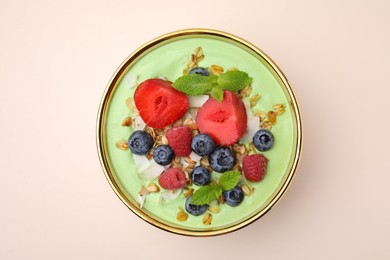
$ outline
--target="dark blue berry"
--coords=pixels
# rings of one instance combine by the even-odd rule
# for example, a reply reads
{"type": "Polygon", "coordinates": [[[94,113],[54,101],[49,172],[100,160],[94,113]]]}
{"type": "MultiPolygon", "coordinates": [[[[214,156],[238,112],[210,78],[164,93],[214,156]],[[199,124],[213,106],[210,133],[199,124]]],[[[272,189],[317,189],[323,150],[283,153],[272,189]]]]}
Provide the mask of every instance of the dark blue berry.
{"type": "Polygon", "coordinates": [[[211,167],[214,171],[222,173],[227,171],[233,168],[235,162],[235,158],[233,153],[232,150],[226,147],[217,147],[209,156],[209,162],[211,167]]]}
{"type": "Polygon", "coordinates": [[[202,67],[194,67],[196,68],[192,68],[189,72],[189,74],[198,74],[204,76],[208,76],[211,74],[207,71],[208,70],[202,67]]]}
{"type": "Polygon", "coordinates": [[[253,137],[253,143],[257,150],[262,151],[267,151],[271,149],[273,145],[274,141],[274,137],[273,135],[269,130],[265,129],[261,129],[257,131],[253,137]]]}
{"type": "Polygon", "coordinates": [[[212,153],[215,147],[215,143],[211,137],[207,134],[197,134],[192,140],[191,147],[193,151],[197,154],[201,156],[204,156],[208,155],[212,153]]]}
{"type": "Polygon", "coordinates": [[[189,196],[186,200],[185,205],[185,209],[188,213],[192,215],[197,216],[201,215],[205,213],[208,207],[208,205],[207,204],[201,205],[196,205],[190,204],[190,203],[192,196],[189,196]]]}
{"type": "Polygon", "coordinates": [[[223,192],[224,199],[226,204],[233,207],[238,206],[243,201],[244,197],[244,193],[241,187],[237,186],[230,190],[224,191],[223,192]]]}
{"type": "Polygon", "coordinates": [[[145,155],[152,147],[154,142],[152,137],[146,132],[144,131],[138,130],[133,132],[129,138],[128,142],[128,146],[132,153],[134,154],[141,155],[145,155]]]}
{"type": "Polygon", "coordinates": [[[192,181],[195,185],[202,186],[203,186],[209,183],[211,178],[211,175],[208,169],[204,167],[200,166],[198,166],[190,173],[190,177],[192,181]]]}
{"type": "Polygon", "coordinates": [[[153,152],[153,158],[156,163],[163,166],[168,165],[172,160],[174,156],[174,153],[171,147],[167,145],[160,145],[156,147],[155,148],[153,152]]]}

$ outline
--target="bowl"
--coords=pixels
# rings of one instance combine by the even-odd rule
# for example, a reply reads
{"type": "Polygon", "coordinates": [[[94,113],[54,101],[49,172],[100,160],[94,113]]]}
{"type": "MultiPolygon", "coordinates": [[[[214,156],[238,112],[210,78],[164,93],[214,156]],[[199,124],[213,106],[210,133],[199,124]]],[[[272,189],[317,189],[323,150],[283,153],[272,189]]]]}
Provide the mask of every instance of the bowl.
{"type": "Polygon", "coordinates": [[[185,29],[160,36],[141,46],[126,58],[113,75],[104,92],[98,113],[97,126],[97,147],[100,161],[105,175],[114,192],[131,211],[145,221],[161,229],[178,234],[192,236],[210,236],[226,234],[246,226],[266,214],[280,199],[290,184],[298,166],[302,143],[302,126],[298,105],[292,89],[285,76],[275,63],[262,51],[244,39],[225,32],[207,29],[185,29]],[[259,128],[270,128],[275,138],[275,143],[272,149],[261,153],[269,159],[264,179],[259,182],[244,181],[246,195],[243,202],[238,207],[231,207],[223,203],[216,203],[214,207],[202,216],[189,215],[183,210],[185,197],[189,195],[191,187],[175,192],[166,191],[160,187],[157,179],[144,179],[139,176],[140,167],[151,167],[148,161],[141,162],[126,149],[126,141],[133,131],[135,114],[132,98],[137,85],[147,79],[159,77],[173,81],[182,75],[193,53],[200,46],[205,59],[199,62],[202,67],[213,68],[223,67],[224,71],[238,69],[248,73],[252,79],[250,94],[247,98],[247,113],[259,118],[259,128]],[[153,192],[143,196],[142,189],[149,187],[153,192]],[[271,119],[272,114],[277,117],[271,119]]]}

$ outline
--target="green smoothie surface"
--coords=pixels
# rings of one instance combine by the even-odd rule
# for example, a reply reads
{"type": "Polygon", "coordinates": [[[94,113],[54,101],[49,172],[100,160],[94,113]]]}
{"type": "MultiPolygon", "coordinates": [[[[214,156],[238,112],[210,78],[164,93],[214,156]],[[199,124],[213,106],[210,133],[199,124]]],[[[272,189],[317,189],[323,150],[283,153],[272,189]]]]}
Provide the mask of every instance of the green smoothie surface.
{"type": "MultiPolygon", "coordinates": [[[[269,112],[274,104],[283,104],[287,107],[285,113],[277,117],[277,122],[271,129],[275,139],[274,145],[272,149],[263,153],[269,160],[266,173],[264,179],[257,183],[251,182],[250,185],[255,188],[253,195],[245,197],[244,201],[238,207],[231,207],[225,204],[220,204],[220,213],[213,213],[212,225],[203,225],[201,216],[195,216],[189,215],[187,221],[179,222],[176,218],[179,206],[184,207],[185,198],[184,192],[175,199],[160,203],[160,193],[153,193],[148,195],[142,209],[149,216],[168,225],[191,230],[216,230],[234,225],[254,215],[266,206],[278,192],[290,173],[292,161],[295,155],[297,134],[296,119],[291,106],[291,100],[277,75],[268,63],[259,56],[250,52],[244,47],[222,39],[197,36],[193,38],[179,37],[175,40],[158,45],[157,48],[150,49],[127,67],[117,86],[111,94],[111,98],[108,108],[105,129],[106,133],[107,157],[110,163],[113,176],[123,189],[123,193],[138,207],[135,200],[142,185],[147,186],[151,181],[139,178],[131,152],[118,149],[114,144],[119,140],[127,140],[133,131],[131,127],[120,126],[124,118],[133,114],[126,106],[126,99],[133,96],[135,88],[131,88],[130,82],[137,78],[137,85],[147,79],[162,76],[173,82],[181,76],[190,56],[197,47],[202,47],[205,57],[198,65],[206,68],[214,64],[221,66],[226,70],[233,67],[248,73],[253,78],[252,85],[253,89],[251,95],[260,94],[261,98],[255,107],[247,113],[257,110],[269,112]]],[[[157,178],[154,182],[158,184],[157,178]]]]}

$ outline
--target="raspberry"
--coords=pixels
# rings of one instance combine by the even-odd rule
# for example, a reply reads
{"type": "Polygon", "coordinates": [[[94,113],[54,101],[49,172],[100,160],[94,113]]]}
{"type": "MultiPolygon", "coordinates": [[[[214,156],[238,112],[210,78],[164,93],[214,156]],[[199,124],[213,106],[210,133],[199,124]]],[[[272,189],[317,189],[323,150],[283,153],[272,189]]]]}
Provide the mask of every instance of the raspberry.
{"type": "Polygon", "coordinates": [[[192,136],[189,128],[184,126],[180,126],[182,127],[174,127],[168,130],[166,134],[166,139],[167,137],[169,145],[173,150],[176,156],[184,157],[189,156],[192,150],[191,149],[192,136]]]}
{"type": "Polygon", "coordinates": [[[160,175],[159,179],[159,183],[162,188],[169,190],[175,190],[184,187],[186,184],[186,177],[183,171],[178,168],[169,168],[169,169],[165,171],[160,175]]]}
{"type": "Polygon", "coordinates": [[[268,160],[264,155],[260,154],[254,154],[256,155],[252,155],[246,156],[243,160],[243,171],[245,176],[248,181],[258,182],[262,180],[264,176],[268,162],[268,160]]]}

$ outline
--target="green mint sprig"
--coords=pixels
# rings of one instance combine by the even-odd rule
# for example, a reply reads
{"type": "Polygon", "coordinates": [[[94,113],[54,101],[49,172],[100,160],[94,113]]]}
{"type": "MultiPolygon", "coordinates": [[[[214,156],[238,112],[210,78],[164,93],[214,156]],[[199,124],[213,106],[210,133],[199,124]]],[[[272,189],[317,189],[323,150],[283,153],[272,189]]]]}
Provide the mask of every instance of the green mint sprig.
{"type": "Polygon", "coordinates": [[[236,171],[227,171],[221,176],[218,183],[213,182],[200,188],[193,193],[190,204],[197,205],[201,205],[208,204],[212,201],[218,199],[222,194],[223,190],[229,190],[235,187],[238,183],[240,179],[240,173],[236,171]]]}
{"type": "Polygon", "coordinates": [[[232,71],[228,71],[218,76],[213,74],[206,76],[201,75],[197,74],[190,74],[179,77],[173,84],[174,88],[188,95],[196,96],[197,95],[201,95],[210,92],[212,97],[220,102],[223,100],[223,90],[227,90],[231,91],[236,92],[244,88],[252,82],[252,78],[245,72],[237,70],[232,71]]]}

